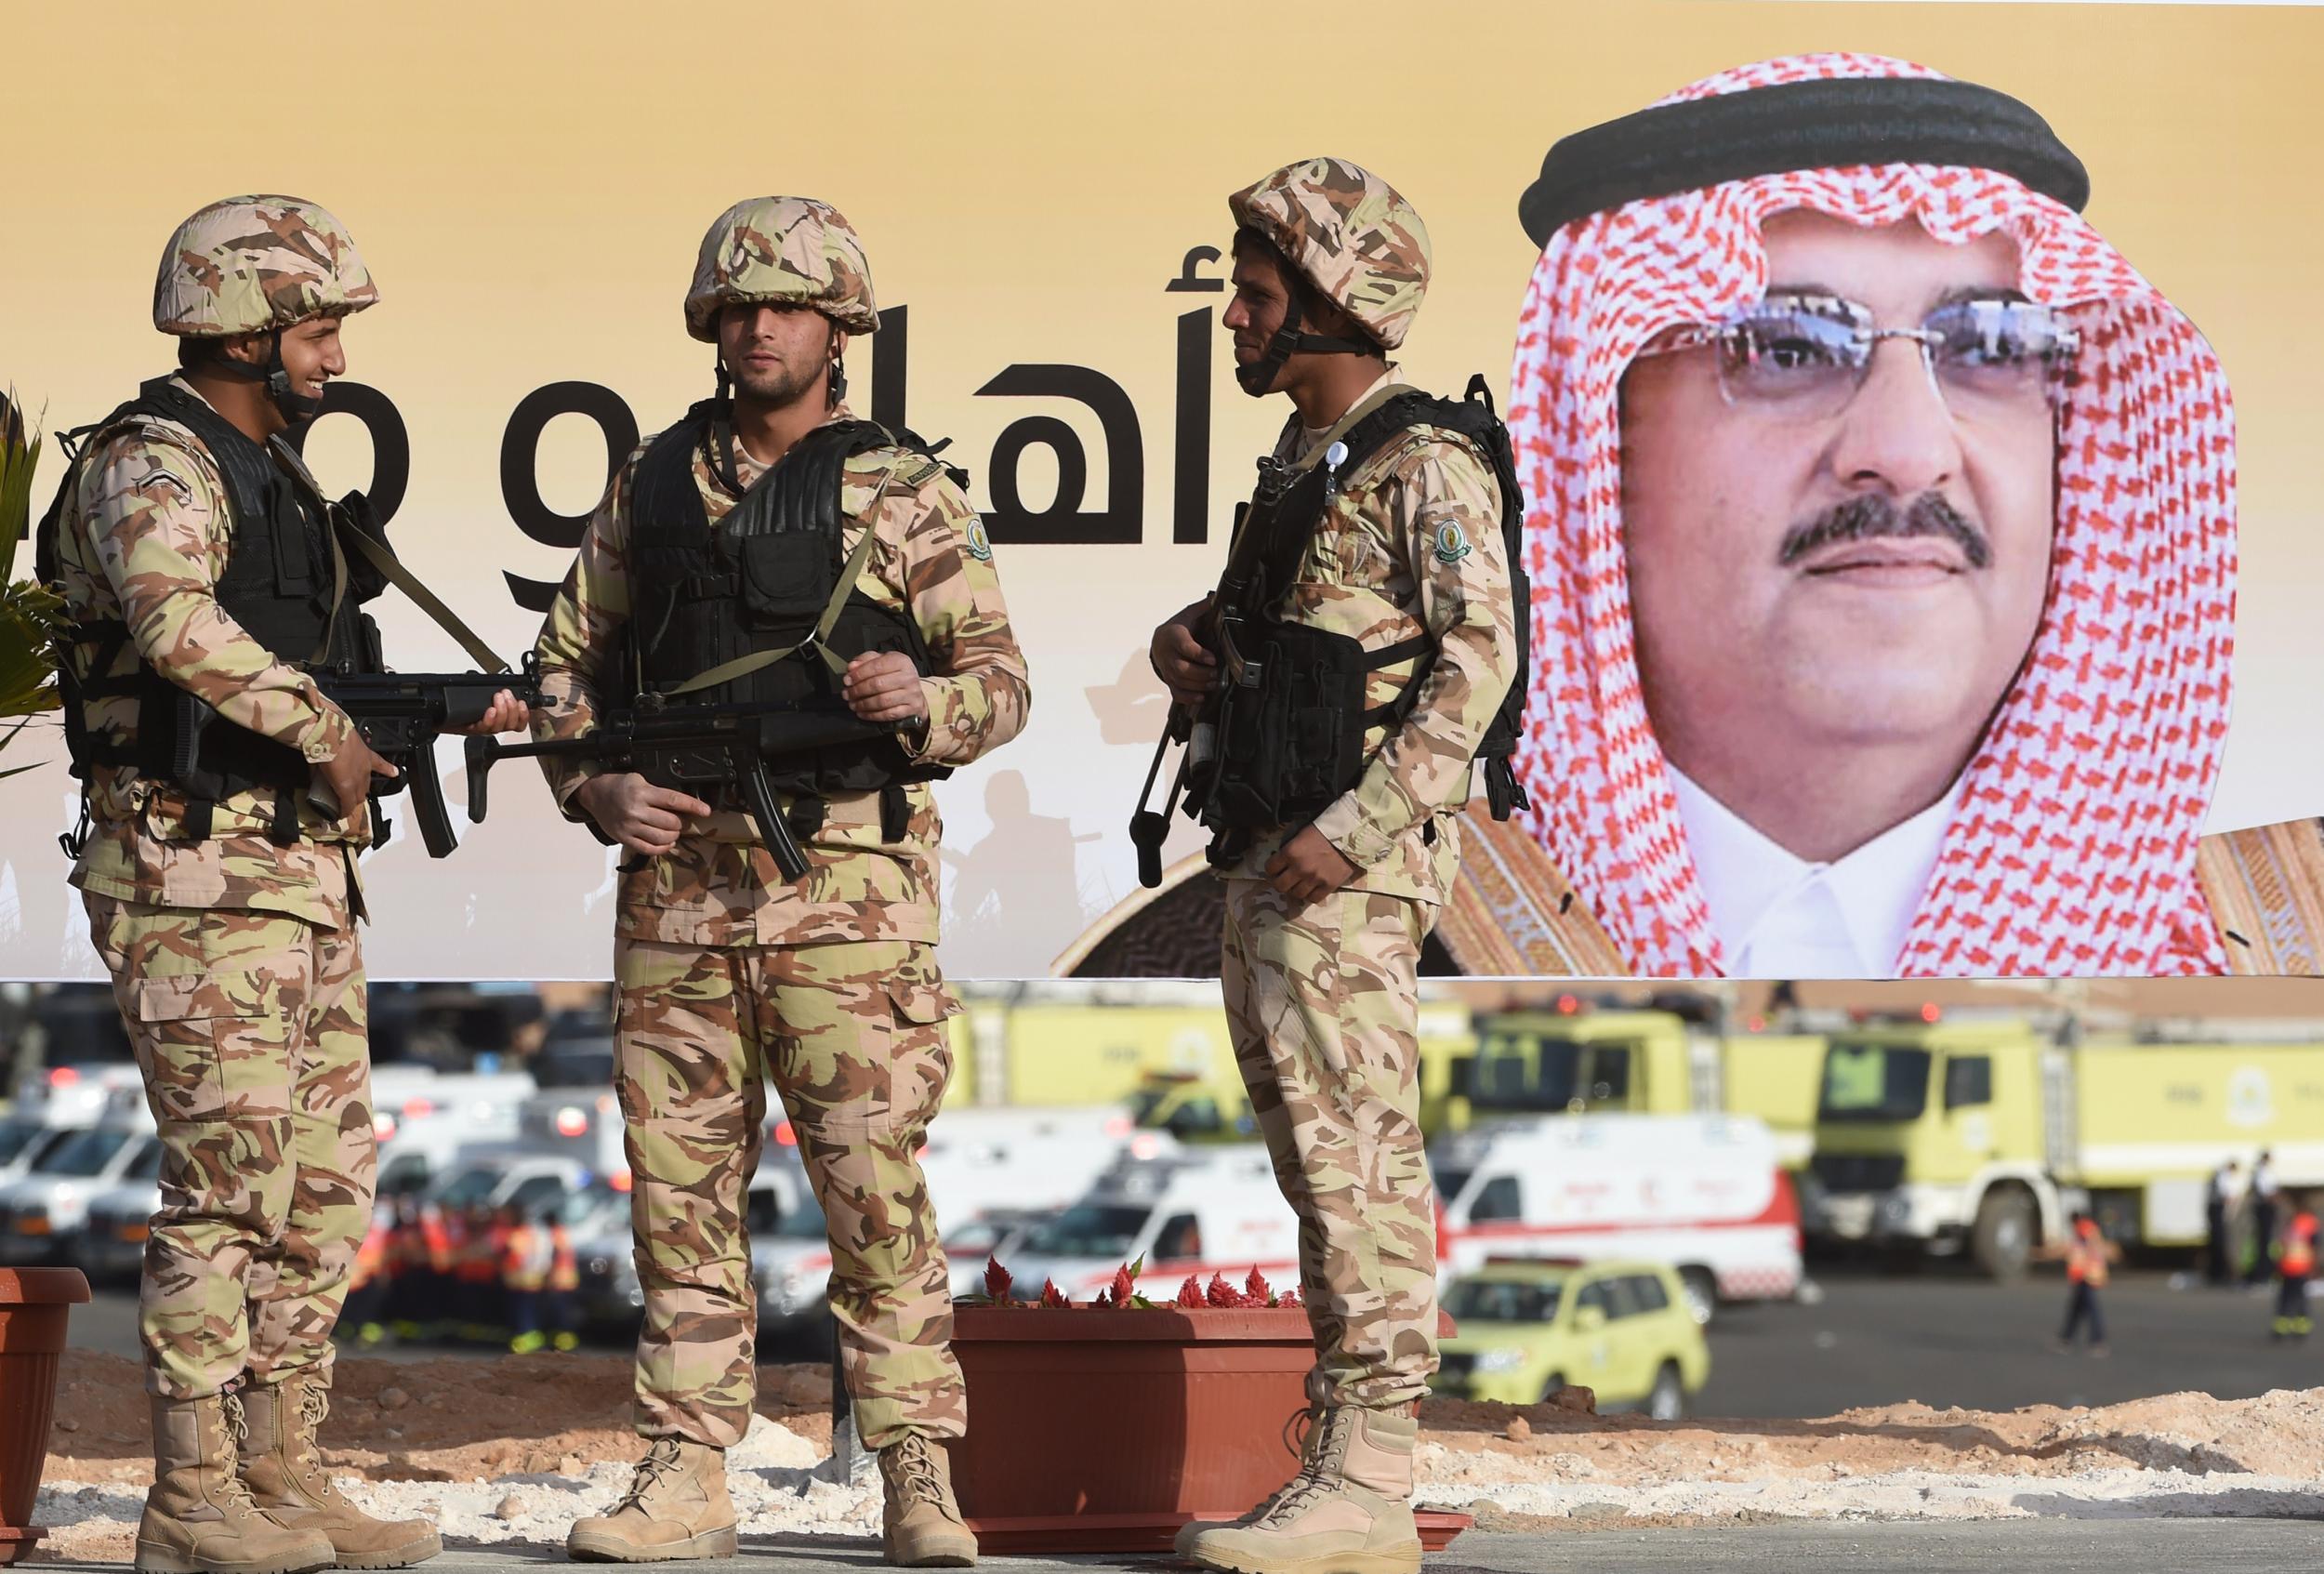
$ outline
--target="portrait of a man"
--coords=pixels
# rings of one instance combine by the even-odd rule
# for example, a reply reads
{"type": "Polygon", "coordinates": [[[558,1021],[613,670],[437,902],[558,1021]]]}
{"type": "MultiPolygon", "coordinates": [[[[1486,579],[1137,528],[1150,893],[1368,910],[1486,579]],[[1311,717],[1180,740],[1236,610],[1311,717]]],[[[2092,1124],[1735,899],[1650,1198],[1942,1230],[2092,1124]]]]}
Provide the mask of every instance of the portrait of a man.
{"type": "Polygon", "coordinates": [[[2203,839],[2229,719],[2236,562],[2235,425],[2227,379],[2203,335],[2082,218],[2090,178],[2046,122],[2017,99],[1890,59],[1817,54],[1732,70],[1554,146],[1519,211],[1540,253],[1519,324],[1510,417],[1528,506],[1534,655],[1527,738],[1516,760],[1532,812],[1477,839],[1445,937],[1467,971],[1759,977],[2314,972],[2323,847],[2313,821],[2203,839]]]}

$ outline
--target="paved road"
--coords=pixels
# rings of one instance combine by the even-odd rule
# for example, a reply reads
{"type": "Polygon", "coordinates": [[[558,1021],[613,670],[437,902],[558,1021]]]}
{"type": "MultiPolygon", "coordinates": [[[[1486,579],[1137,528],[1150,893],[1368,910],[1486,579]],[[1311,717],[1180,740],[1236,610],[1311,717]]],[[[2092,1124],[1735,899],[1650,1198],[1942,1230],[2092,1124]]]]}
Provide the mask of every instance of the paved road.
{"type": "MultiPolygon", "coordinates": [[[[1925,1524],[1774,1525],[1715,1530],[1669,1529],[1522,1535],[1471,1532],[1425,1565],[1426,1574],[1624,1574],[1664,1571],[1792,1574],[1805,1567],[1888,1574],[1994,1574],[2000,1570],[2039,1569],[2048,1574],[2312,1574],[2324,1560],[2324,1523],[2282,1520],[2048,1521],[1954,1526],[1925,1524]]],[[[745,1540],[746,1557],[685,1565],[691,1574],[854,1574],[883,1567],[876,1541],[786,1536],[745,1540]]],[[[561,1554],[537,1547],[508,1552],[456,1547],[424,1566],[429,1574],[527,1574],[546,1564],[562,1565],[561,1554]]],[[[1164,1557],[983,1560],[979,1567],[994,1574],[1074,1574],[1082,1569],[1132,1568],[1154,1571],[1182,1567],[1164,1557]]],[[[20,1566],[120,1574],[120,1565],[32,1563],[20,1566]]]]}
{"type": "Polygon", "coordinates": [[[2272,1343],[2266,1335],[2273,1301],[2238,1290],[2173,1290],[2170,1276],[2151,1274],[2118,1279],[2105,1294],[2112,1356],[2054,1355],[2046,1347],[2062,1319],[2066,1290],[2056,1275],[2005,1288],[1962,1274],[1934,1270],[1910,1277],[1827,1276],[1820,1303],[1754,1307],[1722,1316],[1711,1330],[1712,1375],[1696,1408],[1703,1415],[1764,1418],[1828,1415],[1848,1408],[1916,1399],[1934,1405],[2002,1410],[2037,1403],[2099,1405],[2187,1389],[2242,1398],[2278,1388],[2324,1386],[2324,1339],[2306,1345],[2272,1343]]]}
{"type": "MultiPolygon", "coordinates": [[[[2239,1398],[2278,1388],[2324,1386],[2324,1335],[2309,1346],[2271,1344],[2265,1335],[2272,1302],[2236,1291],[2172,1289],[2167,1276],[2146,1275],[2118,1280],[2106,1294],[2114,1353],[2108,1359],[2053,1355],[2044,1346],[2062,1311],[2064,1288],[2053,1277],[2006,1289],[1962,1275],[1934,1271],[1910,1278],[1833,1276],[1821,1281],[1822,1303],[1727,1309],[1711,1329],[1712,1377],[1695,1407],[1699,1415],[1750,1418],[1824,1416],[1851,1408],[1905,1401],[2004,1410],[2033,1403],[2105,1404],[2185,1389],[2239,1398]]],[[[135,1298],[108,1290],[72,1316],[73,1343],[135,1356],[135,1298]]],[[[808,1350],[770,1349],[770,1359],[811,1359],[808,1350]]]]}

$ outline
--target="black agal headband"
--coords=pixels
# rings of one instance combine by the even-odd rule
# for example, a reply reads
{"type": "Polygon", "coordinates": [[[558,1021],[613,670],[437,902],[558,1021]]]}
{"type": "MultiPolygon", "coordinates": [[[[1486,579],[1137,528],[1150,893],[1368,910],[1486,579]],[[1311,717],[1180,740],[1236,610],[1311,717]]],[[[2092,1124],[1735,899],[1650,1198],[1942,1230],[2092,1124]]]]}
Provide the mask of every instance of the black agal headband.
{"type": "Polygon", "coordinates": [[[1520,221],[1538,248],[1573,219],[1649,199],[1759,176],[1805,169],[1894,164],[1960,165],[1995,170],[2079,212],[2089,200],[2089,179],[2083,165],[2034,110],[2004,93],[1966,82],[1920,78],[1866,77],[1825,79],[1758,87],[1649,108],[1565,137],[1552,147],[1519,205],[1520,221]]]}

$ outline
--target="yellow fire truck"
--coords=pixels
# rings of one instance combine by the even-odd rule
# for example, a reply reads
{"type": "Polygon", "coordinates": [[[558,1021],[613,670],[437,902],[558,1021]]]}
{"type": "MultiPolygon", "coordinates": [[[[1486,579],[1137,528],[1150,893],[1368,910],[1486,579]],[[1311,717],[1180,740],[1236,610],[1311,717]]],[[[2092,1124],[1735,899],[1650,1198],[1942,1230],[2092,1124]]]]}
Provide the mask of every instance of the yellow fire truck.
{"type": "Polygon", "coordinates": [[[2037,1245],[2061,1238],[2072,1210],[2089,1207],[2107,1237],[2124,1244],[2190,1246],[2205,1238],[2207,1180],[2223,1162],[2270,1151],[2280,1186],[2293,1190],[2324,1185],[2324,1036],[2312,1025],[2275,1029],[2257,1024],[2172,1031],[2146,1028],[2080,1041],[2069,1019],[2047,1028],[2021,1015],[1946,1020],[1931,1009],[1923,1018],[1862,1025],[1831,1035],[1820,1091],[1805,1219],[1810,1235],[1908,1252],[1968,1252],[1987,1274],[2005,1279],[2022,1273],[2037,1245]]]}
{"type": "Polygon", "coordinates": [[[1714,1012],[1590,1008],[1578,996],[1565,995],[1547,1009],[1508,1012],[1479,1019],[1473,1062],[1454,1069],[1441,1112],[1424,1110],[1423,1124],[1433,1130],[1461,1130],[1486,1117],[1552,1113],[1745,1114],[1759,1117],[1776,1137],[1778,1166],[1791,1171],[1805,1168],[1812,1144],[1825,1040],[1821,1036],[1755,1031],[1722,1032],[1714,1012]]]}

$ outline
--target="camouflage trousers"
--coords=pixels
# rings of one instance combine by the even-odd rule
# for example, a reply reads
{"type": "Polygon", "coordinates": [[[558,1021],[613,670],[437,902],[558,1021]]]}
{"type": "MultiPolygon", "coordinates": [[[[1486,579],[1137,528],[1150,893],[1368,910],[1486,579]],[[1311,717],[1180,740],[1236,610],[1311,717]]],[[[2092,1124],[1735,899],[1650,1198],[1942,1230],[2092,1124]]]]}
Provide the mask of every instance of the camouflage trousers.
{"type": "Polygon", "coordinates": [[[164,907],[84,893],[94,944],[109,972],[162,1143],[161,1204],[146,1241],[139,1321],[150,1391],[173,1399],[205,1397],[231,1386],[246,1369],[255,1382],[275,1383],[305,1369],[330,1369],[332,1339],[356,1252],[369,1226],[376,1166],[366,1037],[366,999],[357,931],[348,917],[334,930],[268,912],[164,907]]]}
{"type": "Polygon", "coordinates": [[[966,1431],[965,1388],[949,1343],[952,1327],[947,1268],[917,1155],[951,1075],[944,1018],[957,1011],[927,944],[895,941],[714,948],[617,938],[617,1032],[616,1089],[625,1117],[636,1259],[645,1305],[635,1369],[637,1430],[728,1448],[742,1440],[753,1412],[757,1312],[744,1219],[745,1193],[760,1154],[771,1080],[790,1118],[810,1184],[825,1212],[832,1258],[829,1302],[838,1323],[842,1369],[866,1444],[878,1448],[911,1433],[950,1438],[966,1431]]]}
{"type": "Polygon", "coordinates": [[[1422,1397],[1437,1363],[1434,1197],[1419,1124],[1418,961],[1433,907],[1407,898],[1348,890],[1300,906],[1260,880],[1229,879],[1221,976],[1237,1061],[1281,1190],[1298,1216],[1301,1285],[1318,1350],[1307,1394],[1314,1404],[1387,1409],[1422,1397]]]}

